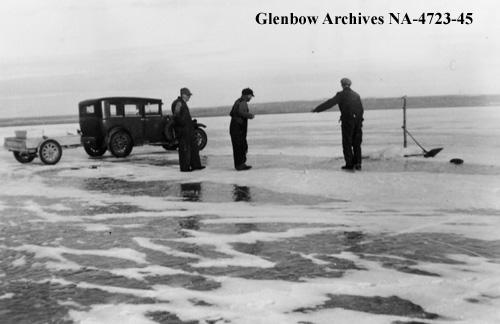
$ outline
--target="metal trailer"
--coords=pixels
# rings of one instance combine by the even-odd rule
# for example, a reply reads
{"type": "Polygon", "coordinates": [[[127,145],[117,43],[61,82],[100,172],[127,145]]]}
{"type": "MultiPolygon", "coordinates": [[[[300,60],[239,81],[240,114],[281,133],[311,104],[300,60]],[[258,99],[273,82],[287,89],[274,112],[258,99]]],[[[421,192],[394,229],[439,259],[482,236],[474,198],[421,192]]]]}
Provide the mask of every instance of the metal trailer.
{"type": "Polygon", "coordinates": [[[26,131],[15,131],[15,137],[7,137],[4,141],[4,148],[13,153],[16,160],[21,163],[31,163],[37,156],[45,164],[50,165],[54,165],[58,163],[62,156],[62,148],[78,147],[81,146],[81,138],[80,134],[72,134],[67,132],[65,135],[55,136],[46,136],[42,134],[35,136],[29,136],[26,131]]]}

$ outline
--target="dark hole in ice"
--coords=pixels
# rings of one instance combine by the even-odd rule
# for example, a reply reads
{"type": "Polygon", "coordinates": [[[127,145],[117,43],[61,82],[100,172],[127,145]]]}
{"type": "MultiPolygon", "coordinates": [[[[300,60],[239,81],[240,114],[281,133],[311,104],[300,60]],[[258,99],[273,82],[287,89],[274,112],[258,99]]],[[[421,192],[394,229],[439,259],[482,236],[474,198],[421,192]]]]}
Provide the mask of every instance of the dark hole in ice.
{"type": "Polygon", "coordinates": [[[112,194],[136,196],[169,197],[178,197],[185,201],[196,202],[213,202],[217,203],[228,202],[244,202],[289,205],[314,205],[322,203],[341,202],[346,201],[328,197],[279,192],[257,187],[242,186],[231,184],[224,184],[212,182],[198,182],[180,183],[160,181],[129,181],[104,177],[106,178],[87,179],[83,180],[83,188],[90,191],[103,191],[112,194]]]}
{"type": "Polygon", "coordinates": [[[251,195],[250,188],[246,186],[240,186],[234,185],[233,192],[233,198],[235,202],[242,201],[248,202],[252,201],[251,195]]]}
{"type": "Polygon", "coordinates": [[[179,225],[181,229],[195,230],[199,230],[200,228],[200,219],[201,218],[192,216],[190,217],[185,217],[180,219],[179,221],[179,225]]]}
{"type": "Polygon", "coordinates": [[[336,295],[332,294],[328,294],[329,299],[324,304],[313,307],[296,309],[294,312],[301,312],[306,313],[326,309],[340,308],[374,314],[382,314],[400,316],[406,316],[414,318],[427,319],[435,319],[440,318],[438,314],[426,312],[421,306],[415,304],[408,300],[403,299],[397,296],[384,297],[376,296],[372,297],[341,294],[336,295]]]}

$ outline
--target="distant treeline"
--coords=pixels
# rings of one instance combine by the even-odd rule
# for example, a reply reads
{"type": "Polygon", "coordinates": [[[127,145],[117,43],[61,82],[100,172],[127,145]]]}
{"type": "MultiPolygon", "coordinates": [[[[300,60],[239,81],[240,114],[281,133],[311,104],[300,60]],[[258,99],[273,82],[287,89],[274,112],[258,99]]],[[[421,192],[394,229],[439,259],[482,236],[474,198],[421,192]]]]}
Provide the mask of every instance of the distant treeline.
{"type": "MultiPolygon", "coordinates": [[[[450,95],[446,96],[432,96],[406,97],[406,107],[410,109],[413,108],[432,108],[455,107],[497,106],[500,106],[500,95],[461,96],[457,95],[450,95]]],[[[328,98],[322,100],[308,101],[294,101],[266,103],[250,103],[250,110],[258,114],[297,113],[310,111],[318,105],[327,100],[328,98]]],[[[398,98],[362,98],[363,105],[366,110],[397,109],[402,109],[404,102],[403,97],[398,98]]],[[[216,116],[223,116],[229,114],[231,106],[224,106],[222,107],[201,108],[193,109],[191,113],[197,117],[216,116]]],[[[339,110],[334,107],[333,110],[339,110]]]]}
{"type": "MultiPolygon", "coordinates": [[[[465,95],[448,95],[444,96],[429,96],[407,97],[406,102],[406,107],[410,109],[416,108],[468,107],[489,106],[500,106],[500,95],[479,95],[475,96],[465,95]]],[[[251,111],[257,114],[271,114],[308,112],[327,99],[322,100],[308,101],[296,101],[261,103],[251,103],[250,107],[251,111]]],[[[35,117],[13,118],[8,118],[0,119],[0,127],[37,125],[52,124],[63,124],[78,123],[78,115],[73,115],[35,117]]],[[[365,110],[396,109],[402,109],[404,100],[401,98],[362,98],[363,103],[365,110]]],[[[191,109],[193,117],[228,116],[231,106],[220,106],[218,107],[196,108],[191,109]]]]}

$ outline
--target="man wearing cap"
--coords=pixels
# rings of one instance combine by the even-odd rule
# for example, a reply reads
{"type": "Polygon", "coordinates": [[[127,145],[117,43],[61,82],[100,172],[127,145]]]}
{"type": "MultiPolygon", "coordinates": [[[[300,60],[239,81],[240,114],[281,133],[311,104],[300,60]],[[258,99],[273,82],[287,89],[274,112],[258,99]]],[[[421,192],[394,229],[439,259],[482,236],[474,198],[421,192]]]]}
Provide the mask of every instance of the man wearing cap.
{"type": "Polygon", "coordinates": [[[248,103],[254,96],[253,91],[249,88],[242,89],[242,94],[240,98],[236,100],[230,113],[231,118],[230,129],[230,134],[232,143],[234,163],[236,170],[240,171],[249,170],[251,166],[246,165],[246,156],[248,149],[247,139],[248,119],[253,119],[255,115],[249,112],[248,103]]]}
{"type": "Polygon", "coordinates": [[[180,96],[173,102],[171,107],[173,116],[176,123],[175,129],[179,144],[178,150],[180,170],[182,172],[189,172],[195,170],[200,170],[206,167],[201,165],[198,147],[190,113],[187,103],[192,95],[192,94],[188,88],[182,88],[180,91],[180,96]]]}
{"type": "Polygon", "coordinates": [[[342,131],[342,139],[343,153],[345,161],[345,165],[341,169],[350,170],[361,170],[362,155],[361,150],[363,117],[364,109],[359,95],[351,89],[352,82],[347,78],[343,78],[341,81],[342,91],[336,93],[334,97],[321,104],[311,111],[314,112],[320,112],[328,109],[338,104],[341,113],[342,131]]]}

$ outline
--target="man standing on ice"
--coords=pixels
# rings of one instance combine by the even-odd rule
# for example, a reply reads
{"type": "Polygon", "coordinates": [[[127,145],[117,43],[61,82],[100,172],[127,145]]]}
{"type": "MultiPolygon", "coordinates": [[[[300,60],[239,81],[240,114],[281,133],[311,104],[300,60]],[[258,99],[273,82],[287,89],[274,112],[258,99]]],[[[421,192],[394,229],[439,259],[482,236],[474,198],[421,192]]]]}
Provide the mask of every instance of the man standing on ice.
{"type": "Polygon", "coordinates": [[[251,166],[246,165],[246,156],[248,149],[247,139],[248,119],[253,119],[255,115],[249,112],[248,103],[254,96],[253,91],[249,88],[242,89],[242,94],[240,98],[236,100],[230,113],[231,118],[230,127],[230,133],[233,151],[234,165],[237,171],[249,170],[251,166]]]}
{"type": "Polygon", "coordinates": [[[345,164],[341,169],[350,170],[361,170],[362,156],[361,150],[362,136],[362,126],[364,109],[359,95],[351,89],[352,82],[347,78],[343,78],[341,81],[342,91],[337,92],[335,96],[313,109],[312,112],[320,112],[328,109],[338,104],[341,113],[342,131],[342,142],[345,164]]]}
{"type": "Polygon", "coordinates": [[[192,95],[192,94],[188,88],[182,88],[180,91],[180,96],[173,102],[171,107],[174,119],[176,123],[176,132],[178,137],[179,145],[178,151],[180,170],[182,172],[190,172],[196,170],[200,170],[206,167],[201,165],[198,147],[190,113],[187,103],[192,95]]]}

